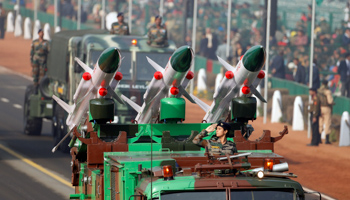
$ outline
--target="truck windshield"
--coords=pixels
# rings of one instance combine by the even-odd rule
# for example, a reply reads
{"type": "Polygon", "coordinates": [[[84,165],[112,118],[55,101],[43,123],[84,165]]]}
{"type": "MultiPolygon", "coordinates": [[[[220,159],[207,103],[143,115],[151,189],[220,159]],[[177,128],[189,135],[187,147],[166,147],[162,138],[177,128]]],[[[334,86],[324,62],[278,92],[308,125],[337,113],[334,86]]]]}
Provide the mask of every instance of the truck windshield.
{"type": "Polygon", "coordinates": [[[279,199],[288,200],[293,200],[294,194],[293,189],[287,190],[272,190],[268,189],[270,190],[231,190],[231,200],[241,199],[248,200],[263,200],[267,199],[272,200],[281,200],[279,199]]]}
{"type": "MultiPolygon", "coordinates": [[[[293,189],[281,190],[274,190],[268,189],[270,190],[231,190],[230,194],[231,200],[267,200],[265,199],[274,200],[293,200],[295,195],[293,189]]],[[[170,193],[165,193],[161,195],[161,200],[189,199],[194,200],[226,200],[226,190],[214,190],[208,191],[198,190],[196,191],[189,191],[183,192],[185,191],[170,193]]],[[[157,197],[152,199],[158,199],[157,197]]],[[[299,199],[298,197],[295,199],[299,199]]]]}
{"type": "Polygon", "coordinates": [[[137,61],[136,59],[137,67],[137,76],[136,74],[137,80],[141,80],[148,81],[152,80],[155,70],[148,62],[146,56],[150,58],[154,61],[159,65],[164,68],[169,60],[170,56],[171,58],[172,53],[167,53],[149,52],[137,52],[137,61]]]}
{"type": "Polygon", "coordinates": [[[226,194],[225,190],[216,190],[206,191],[201,190],[201,191],[182,192],[176,193],[166,193],[161,195],[161,200],[176,200],[181,199],[200,200],[205,200],[203,199],[212,200],[225,200],[226,198],[226,194]]]}

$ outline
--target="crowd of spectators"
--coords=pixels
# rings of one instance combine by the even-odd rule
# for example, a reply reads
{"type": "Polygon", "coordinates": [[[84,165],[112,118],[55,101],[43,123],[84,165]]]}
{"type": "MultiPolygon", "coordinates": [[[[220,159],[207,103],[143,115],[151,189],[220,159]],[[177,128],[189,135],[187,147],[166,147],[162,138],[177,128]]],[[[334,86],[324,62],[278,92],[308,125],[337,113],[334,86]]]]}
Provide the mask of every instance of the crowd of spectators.
{"type": "MultiPolygon", "coordinates": [[[[200,0],[198,3],[196,53],[206,58],[216,60],[216,55],[223,57],[233,65],[237,63],[246,50],[255,45],[264,45],[264,29],[263,20],[266,15],[265,6],[254,3],[232,3],[230,40],[229,57],[225,52],[227,22],[227,1],[200,0]]],[[[270,37],[270,63],[272,76],[296,81],[301,84],[308,84],[310,59],[309,54],[311,31],[311,5],[304,4],[308,11],[300,14],[300,20],[296,23],[294,28],[286,28],[278,16],[276,34],[270,37]]],[[[349,3],[343,3],[345,14],[341,27],[331,28],[330,22],[322,17],[318,17],[315,25],[314,62],[314,87],[319,85],[319,80],[328,79],[332,92],[339,92],[342,82],[338,73],[339,63],[344,60],[349,51],[350,37],[349,3]]],[[[130,34],[145,35],[147,30],[154,21],[154,16],[159,15],[159,0],[145,0],[134,2],[131,16],[128,13],[128,0],[117,0],[115,1],[107,1],[106,13],[114,11],[123,12],[126,18],[131,17],[132,21],[133,27],[130,34]]],[[[192,22],[184,17],[188,13],[184,13],[184,0],[164,0],[163,18],[168,32],[168,38],[174,41],[177,45],[192,44],[192,22]],[[185,20],[187,25],[183,25],[185,20]]],[[[103,15],[100,1],[90,1],[83,4],[83,20],[91,19],[98,25],[103,15]]],[[[76,20],[77,0],[61,0],[61,15],[67,18],[76,20]]],[[[41,0],[40,11],[47,11],[46,0],[41,0]]]]}

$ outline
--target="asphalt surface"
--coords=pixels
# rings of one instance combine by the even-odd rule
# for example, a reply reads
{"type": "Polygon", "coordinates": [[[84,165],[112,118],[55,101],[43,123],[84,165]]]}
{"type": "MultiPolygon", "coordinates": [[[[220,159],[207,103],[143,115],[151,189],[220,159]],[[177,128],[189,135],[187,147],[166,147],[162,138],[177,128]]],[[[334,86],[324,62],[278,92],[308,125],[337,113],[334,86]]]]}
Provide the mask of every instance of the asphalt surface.
{"type": "Polygon", "coordinates": [[[69,194],[74,193],[73,187],[69,186],[71,176],[70,171],[70,155],[57,152],[53,154],[51,151],[54,145],[51,130],[51,123],[47,120],[43,122],[42,136],[28,136],[23,134],[23,109],[24,93],[27,85],[33,83],[24,77],[12,73],[4,68],[0,67],[0,159],[0,200],[34,199],[38,200],[45,199],[69,199],[69,194]]]}

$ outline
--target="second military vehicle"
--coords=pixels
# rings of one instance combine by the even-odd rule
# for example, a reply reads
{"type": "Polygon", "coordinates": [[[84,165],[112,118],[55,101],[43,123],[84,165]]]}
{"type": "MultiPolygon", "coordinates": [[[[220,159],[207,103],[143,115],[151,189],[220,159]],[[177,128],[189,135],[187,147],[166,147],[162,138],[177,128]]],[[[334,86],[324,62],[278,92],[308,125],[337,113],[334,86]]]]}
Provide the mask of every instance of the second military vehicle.
{"type": "MultiPolygon", "coordinates": [[[[46,76],[40,81],[38,93],[35,93],[35,89],[33,85],[28,86],[25,93],[24,108],[24,133],[28,135],[40,135],[41,133],[43,119],[47,119],[52,120],[52,129],[55,145],[59,142],[67,132],[66,120],[67,116],[66,112],[52,100],[52,95],[55,95],[64,101],[69,104],[73,104],[73,97],[82,76],[83,70],[75,60],[75,56],[88,65],[92,69],[102,51],[109,47],[115,47],[119,49],[122,57],[122,63],[119,71],[124,75],[117,88],[137,103],[142,103],[142,97],[155,70],[147,63],[146,56],[154,60],[161,65],[165,65],[168,61],[172,53],[176,48],[174,42],[169,41],[169,46],[165,48],[158,48],[150,47],[146,42],[148,37],[136,36],[123,36],[111,35],[107,32],[103,30],[81,30],[79,31],[64,31],[56,33],[51,40],[51,51],[48,56],[46,76]]],[[[114,123],[131,123],[131,119],[134,119],[137,113],[125,105],[117,103],[118,116],[115,117],[114,123]]],[[[60,146],[60,150],[67,151],[69,150],[68,146],[69,138],[60,146]]]]}

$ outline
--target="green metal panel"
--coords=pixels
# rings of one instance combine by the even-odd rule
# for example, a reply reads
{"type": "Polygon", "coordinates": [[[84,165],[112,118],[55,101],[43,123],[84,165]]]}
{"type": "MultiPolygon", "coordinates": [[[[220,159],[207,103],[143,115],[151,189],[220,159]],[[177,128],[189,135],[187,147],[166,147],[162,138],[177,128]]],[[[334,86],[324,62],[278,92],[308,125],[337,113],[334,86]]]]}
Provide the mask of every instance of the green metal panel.
{"type": "Polygon", "coordinates": [[[214,61],[213,64],[212,73],[216,74],[220,73],[222,66],[218,61],[214,61]]]}
{"type": "Polygon", "coordinates": [[[309,91],[309,88],[305,85],[297,83],[296,82],[283,79],[275,78],[271,78],[269,79],[271,82],[271,88],[285,88],[289,90],[289,94],[292,95],[308,95],[309,91]]]}
{"type": "Polygon", "coordinates": [[[195,65],[194,70],[197,71],[198,71],[203,68],[206,69],[207,61],[207,59],[203,57],[199,56],[195,56],[195,65]]]}
{"type": "Polygon", "coordinates": [[[151,184],[148,184],[145,191],[145,195],[147,196],[147,199],[157,198],[158,197],[159,198],[163,190],[164,191],[185,191],[194,190],[195,180],[194,176],[186,176],[184,177],[177,177],[176,176],[174,180],[166,181],[162,180],[164,179],[157,179],[159,180],[153,182],[152,185],[152,194],[151,191],[151,184]]]}
{"type": "Polygon", "coordinates": [[[120,199],[129,199],[130,195],[134,195],[136,187],[138,184],[138,179],[137,175],[141,173],[138,170],[138,165],[141,164],[143,168],[149,168],[157,166],[172,165],[175,170],[175,160],[170,158],[161,158],[156,156],[158,155],[162,156],[162,152],[154,152],[155,155],[153,159],[151,160],[150,154],[144,156],[139,154],[141,152],[105,152],[104,155],[105,164],[104,165],[105,169],[104,171],[105,175],[104,180],[105,196],[105,200],[111,199],[111,165],[113,165],[119,169],[119,177],[118,182],[120,199]],[[111,160],[111,156],[117,156],[118,164],[111,160]]]}
{"type": "Polygon", "coordinates": [[[30,98],[30,102],[29,106],[30,114],[31,117],[39,117],[41,118],[46,117],[51,118],[52,116],[52,100],[42,100],[40,95],[31,95],[30,98]]]}
{"type": "Polygon", "coordinates": [[[161,98],[160,113],[160,120],[173,119],[185,119],[185,100],[182,98],[163,98],[162,100],[161,98]]]}
{"type": "Polygon", "coordinates": [[[333,108],[333,113],[337,114],[341,116],[342,115],[344,111],[346,111],[350,112],[350,99],[345,97],[338,97],[338,96],[334,98],[335,106],[333,108]]]}

